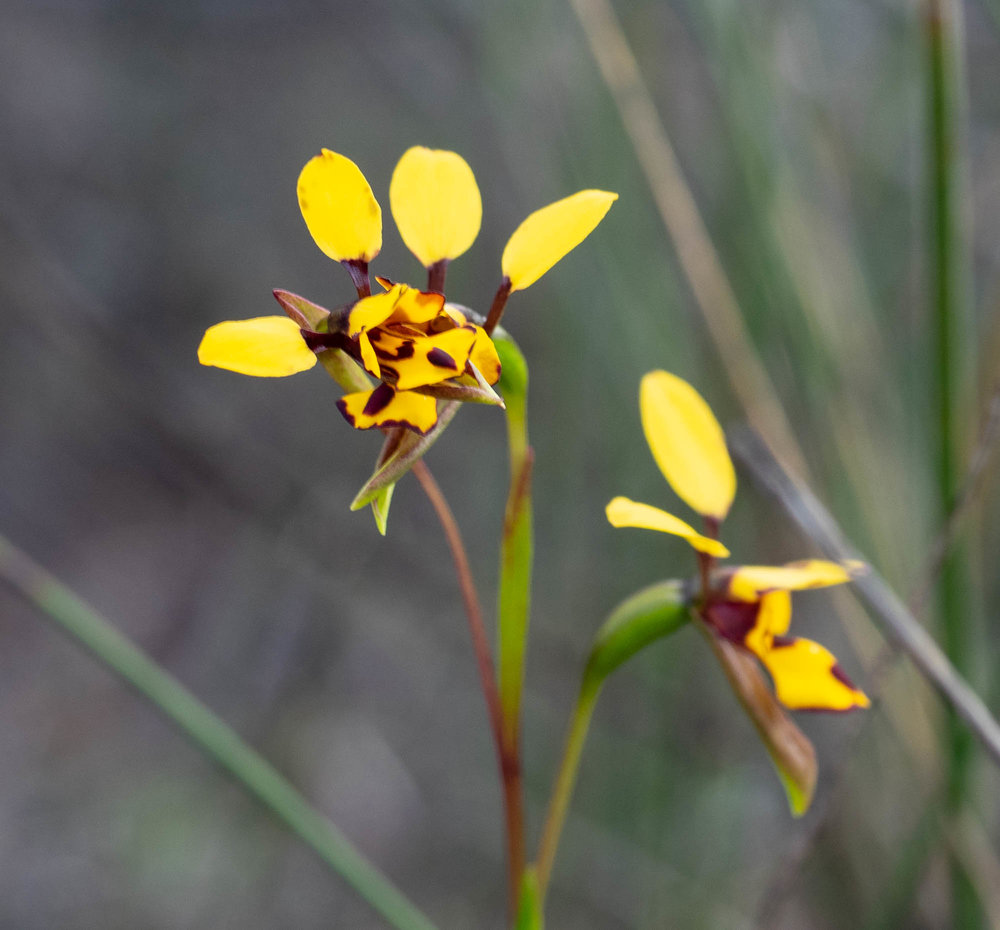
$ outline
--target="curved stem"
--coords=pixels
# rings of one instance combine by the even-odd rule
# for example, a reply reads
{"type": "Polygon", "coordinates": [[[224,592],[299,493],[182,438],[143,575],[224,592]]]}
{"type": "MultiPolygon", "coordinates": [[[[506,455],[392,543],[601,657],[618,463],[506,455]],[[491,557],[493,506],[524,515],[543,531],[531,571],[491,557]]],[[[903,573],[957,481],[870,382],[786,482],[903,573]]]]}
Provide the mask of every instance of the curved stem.
{"type": "Polygon", "coordinates": [[[538,896],[539,906],[543,905],[548,883],[576,779],[581,755],[602,683],[586,677],[581,687],[568,732],[562,759],[553,790],[541,836],[536,865],[538,896]]]}
{"type": "Polygon", "coordinates": [[[463,540],[452,512],[441,490],[426,464],[422,460],[415,463],[412,470],[437,514],[450,548],[459,582],[494,741],[503,790],[508,869],[508,895],[513,908],[523,869],[523,817],[519,766],[516,754],[511,752],[504,739],[503,720],[492,655],[480,605],[463,540]]]}

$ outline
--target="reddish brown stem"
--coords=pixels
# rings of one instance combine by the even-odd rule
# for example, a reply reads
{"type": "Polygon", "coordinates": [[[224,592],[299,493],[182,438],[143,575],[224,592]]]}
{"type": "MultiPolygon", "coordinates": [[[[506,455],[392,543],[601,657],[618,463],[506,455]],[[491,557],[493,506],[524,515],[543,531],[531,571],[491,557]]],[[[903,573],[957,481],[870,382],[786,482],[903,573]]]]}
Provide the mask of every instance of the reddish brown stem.
{"type": "Polygon", "coordinates": [[[505,306],[511,292],[511,282],[509,278],[505,276],[502,281],[495,295],[485,323],[483,327],[487,334],[491,334],[501,319],[505,306]]]}
{"type": "Polygon", "coordinates": [[[467,617],[495,746],[502,784],[505,814],[508,869],[508,901],[511,907],[515,906],[524,865],[523,832],[523,808],[521,794],[521,776],[516,745],[508,748],[502,736],[502,716],[492,654],[484,624],[482,612],[461,534],[447,501],[425,462],[417,461],[412,470],[437,514],[451,551],[467,617]]]}
{"type": "Polygon", "coordinates": [[[435,292],[443,295],[448,264],[448,259],[442,259],[428,267],[428,291],[435,292]]]}

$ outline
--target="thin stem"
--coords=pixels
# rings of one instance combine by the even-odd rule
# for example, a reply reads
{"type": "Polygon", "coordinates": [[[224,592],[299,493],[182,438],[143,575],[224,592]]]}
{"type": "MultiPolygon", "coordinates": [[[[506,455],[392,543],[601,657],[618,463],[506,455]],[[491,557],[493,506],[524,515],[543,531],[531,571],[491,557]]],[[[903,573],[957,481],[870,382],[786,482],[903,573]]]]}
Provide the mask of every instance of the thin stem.
{"type": "Polygon", "coordinates": [[[494,741],[503,789],[505,816],[508,869],[508,892],[513,900],[520,884],[523,867],[523,853],[519,847],[522,821],[520,778],[516,757],[512,757],[504,742],[501,708],[490,647],[483,620],[482,612],[461,534],[448,503],[426,464],[422,460],[415,463],[412,470],[435,510],[450,547],[462,595],[494,741]]]}
{"type": "Polygon", "coordinates": [[[366,261],[354,260],[348,260],[341,263],[347,268],[360,300],[371,295],[371,291],[368,264],[366,261]]]}
{"type": "Polygon", "coordinates": [[[191,693],[58,580],[6,539],[0,536],[0,577],[57,624],[65,633],[85,647],[121,679],[131,685],[179,728],[195,747],[220,766],[269,809],[397,930],[435,930],[427,918],[383,876],[324,815],[319,812],[272,766],[191,693]]]}
{"type": "Polygon", "coordinates": [[[499,322],[503,314],[506,304],[511,292],[511,282],[509,278],[505,276],[500,285],[495,295],[485,323],[483,327],[487,334],[491,334],[499,322]]]}
{"type": "Polygon", "coordinates": [[[442,259],[428,267],[428,291],[444,294],[446,276],[448,265],[448,259],[442,259]]]}
{"type": "Polygon", "coordinates": [[[536,864],[539,907],[543,905],[553,865],[575,783],[582,751],[602,684],[585,676],[571,720],[561,761],[541,835],[536,864]]]}

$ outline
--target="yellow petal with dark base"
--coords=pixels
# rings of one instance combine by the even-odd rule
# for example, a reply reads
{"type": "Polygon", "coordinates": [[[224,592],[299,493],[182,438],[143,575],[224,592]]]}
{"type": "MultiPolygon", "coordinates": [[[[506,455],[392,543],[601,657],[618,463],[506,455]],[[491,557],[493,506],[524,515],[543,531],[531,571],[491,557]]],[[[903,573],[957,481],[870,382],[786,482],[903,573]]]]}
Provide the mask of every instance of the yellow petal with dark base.
{"type": "Polygon", "coordinates": [[[481,196],[472,171],[463,158],[454,152],[414,147],[404,153],[394,171],[390,186],[390,202],[392,213],[404,243],[425,267],[442,260],[450,260],[462,254],[472,245],[480,229],[482,214],[481,196]]]}
{"type": "Polygon", "coordinates": [[[606,517],[615,528],[625,527],[644,528],[668,533],[682,537],[696,550],[711,556],[727,557],[730,553],[720,542],[700,534],[693,528],[678,518],[656,507],[636,502],[624,497],[620,496],[613,499],[606,507],[606,517]]]}
{"type": "Polygon", "coordinates": [[[855,687],[840,669],[834,656],[824,647],[808,639],[789,638],[777,640],[761,658],[774,681],[776,696],[781,703],[794,710],[816,710],[843,711],[870,706],[870,702],[866,695],[855,687]]]}
{"type": "Polygon", "coordinates": [[[697,513],[720,520],[726,516],[735,494],[736,484],[735,472],[727,450],[723,432],[708,405],[696,390],[684,380],[665,371],[653,371],[644,376],[640,388],[640,409],[643,429],[654,458],[671,487],[697,513]]]}
{"type": "Polygon", "coordinates": [[[238,321],[227,321],[216,324],[207,330],[199,346],[198,357],[200,363],[258,377],[283,377],[309,369],[316,364],[316,356],[303,339],[298,324],[286,317],[270,316],[238,321]]]}
{"type": "Polygon", "coordinates": [[[506,245],[502,257],[502,273],[511,280],[511,292],[527,288],[586,238],[601,221],[618,195],[614,193],[596,190],[584,190],[544,207],[528,216],[515,231],[506,245]]]}
{"type": "Polygon", "coordinates": [[[846,583],[852,579],[846,568],[840,564],[824,560],[804,560],[781,566],[739,566],[730,580],[730,593],[737,599],[752,600],[762,593],[771,590],[802,590],[846,583]]]}
{"type": "Polygon", "coordinates": [[[351,425],[358,429],[368,429],[380,427],[403,426],[422,434],[428,432],[437,422],[437,404],[435,399],[408,391],[397,392],[383,383],[372,391],[347,394],[337,401],[338,408],[351,425]]]}
{"type": "Polygon", "coordinates": [[[380,252],[382,241],[381,210],[364,175],[352,160],[324,148],[320,155],[313,157],[303,168],[298,179],[297,192],[302,215],[313,238],[322,251],[336,261],[370,261],[380,252]]]}

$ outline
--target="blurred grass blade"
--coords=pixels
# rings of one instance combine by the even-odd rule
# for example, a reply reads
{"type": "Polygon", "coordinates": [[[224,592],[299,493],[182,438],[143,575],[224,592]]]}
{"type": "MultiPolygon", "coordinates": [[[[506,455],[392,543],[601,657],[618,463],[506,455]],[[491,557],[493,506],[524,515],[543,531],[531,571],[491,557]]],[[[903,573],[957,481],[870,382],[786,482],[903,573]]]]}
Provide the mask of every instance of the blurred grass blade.
{"type": "Polygon", "coordinates": [[[0,536],[0,576],[80,644],[84,645],[104,664],[143,695],[179,728],[189,741],[229,773],[274,814],[397,930],[434,930],[434,926],[376,869],[326,817],[311,806],[303,796],[272,766],[191,693],[58,580],[4,538],[0,536]]]}

